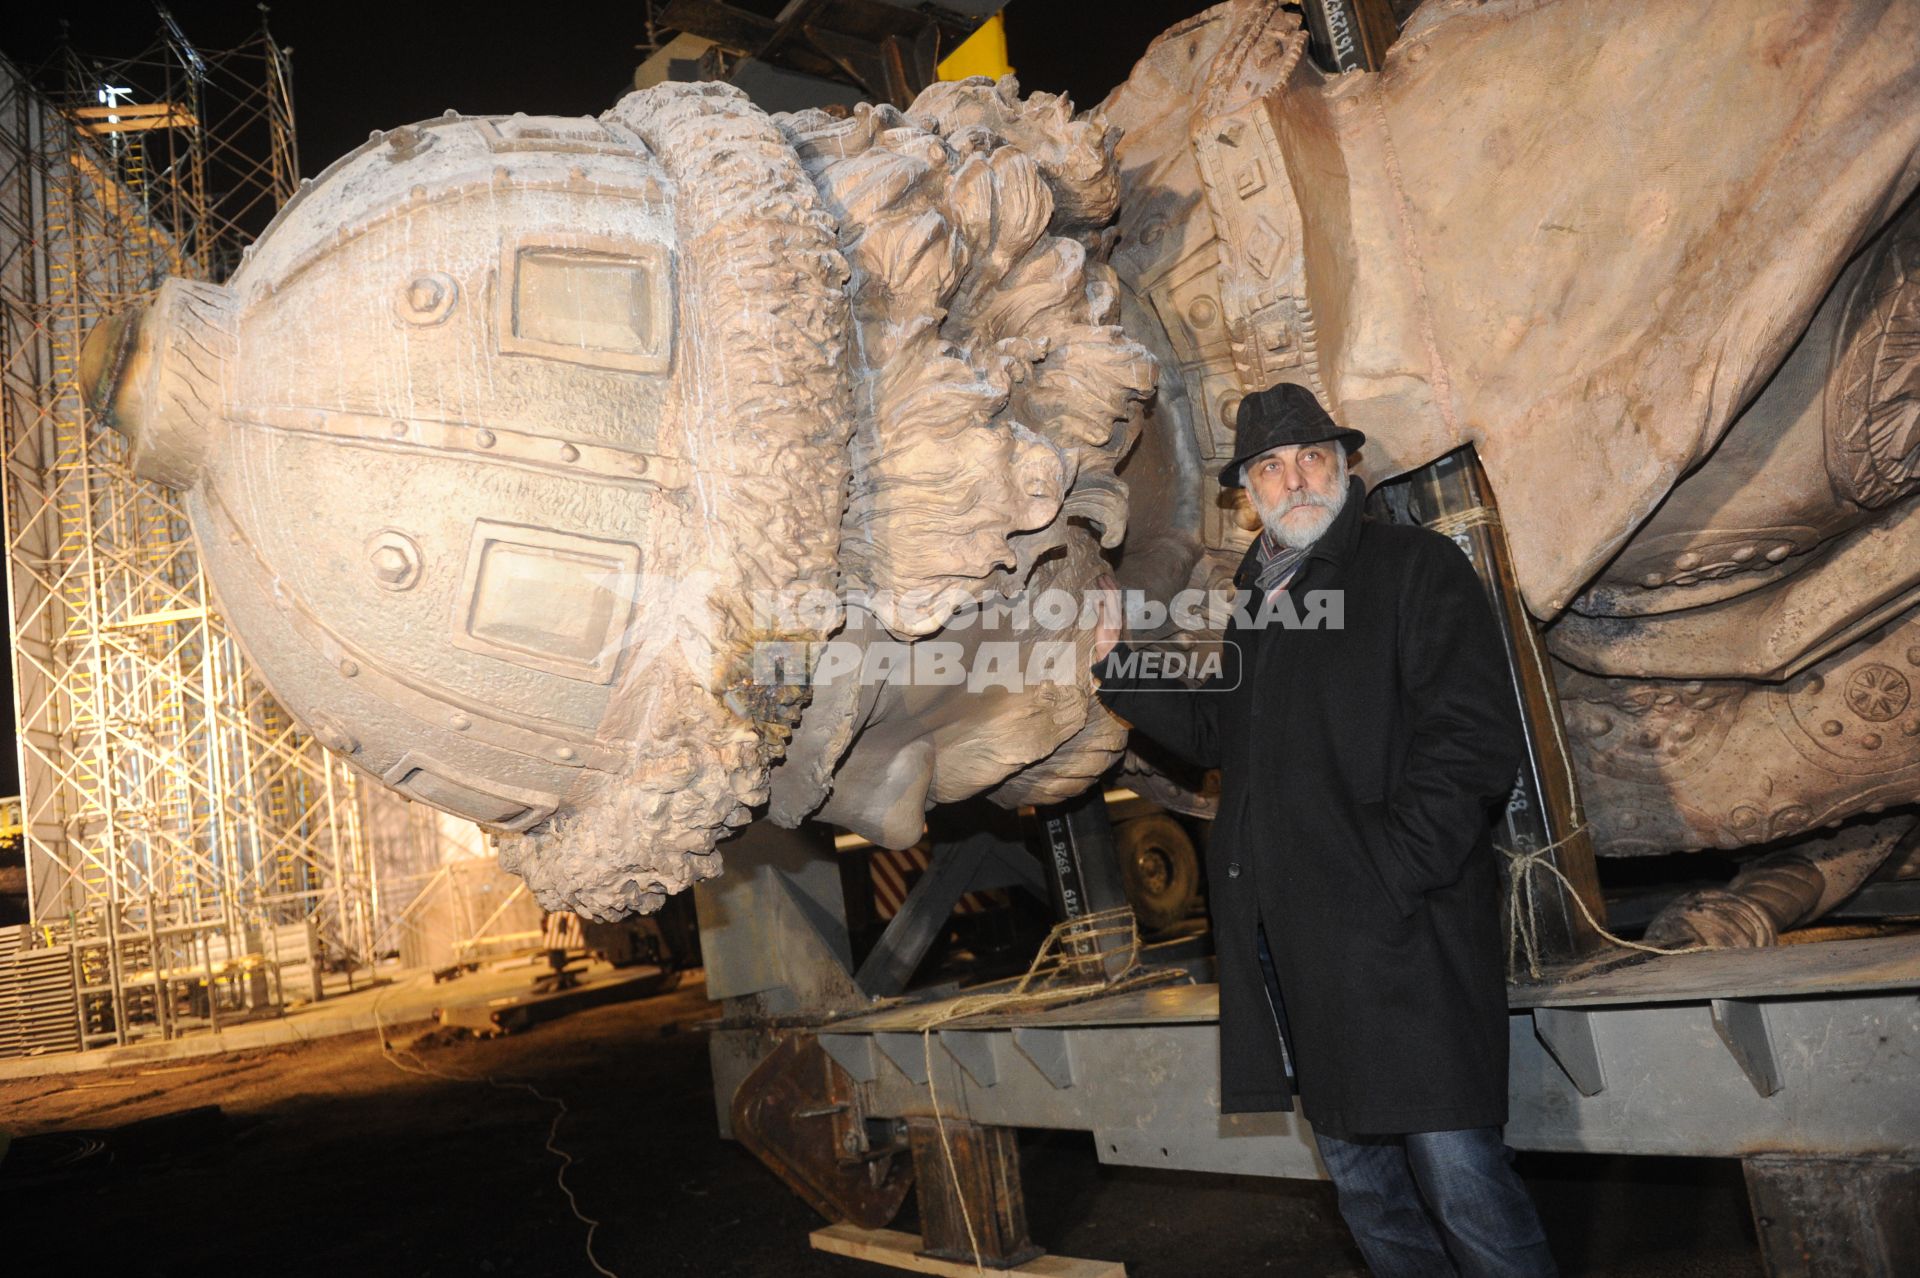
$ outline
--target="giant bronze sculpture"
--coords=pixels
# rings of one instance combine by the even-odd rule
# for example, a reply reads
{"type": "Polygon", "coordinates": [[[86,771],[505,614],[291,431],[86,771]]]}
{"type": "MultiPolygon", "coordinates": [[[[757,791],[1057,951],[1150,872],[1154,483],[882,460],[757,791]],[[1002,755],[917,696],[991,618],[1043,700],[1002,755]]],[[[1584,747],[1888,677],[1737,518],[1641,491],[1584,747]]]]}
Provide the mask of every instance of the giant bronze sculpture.
{"type": "Polygon", "coordinates": [[[1070,797],[1123,758],[1126,731],[1089,695],[1086,615],[1017,605],[1088,587],[1114,557],[1122,584],[1155,599],[1224,588],[1249,534],[1209,481],[1242,393],[1282,378],[1306,383],[1371,440],[1360,468],[1378,483],[1472,443],[1498,499],[1520,591],[1545,630],[1596,850],[1613,855],[1781,846],[1783,855],[1665,927],[1670,938],[1762,942],[1843,896],[1894,854],[1920,786],[1920,212],[1920,5],[1864,0],[1429,2],[1413,16],[1378,73],[1330,77],[1303,56],[1307,34],[1278,4],[1236,0],[1169,30],[1098,110],[980,80],[935,85],[910,106],[768,116],[726,85],[657,85],[595,119],[445,116],[378,135],[302,189],[226,287],[169,282],[143,317],[95,340],[93,372],[143,476],[185,491],[221,606],[278,695],[326,745],[408,796],[489,825],[544,904],[602,917],[648,908],[721,868],[724,835],[752,819],[831,821],[893,847],[913,843],[929,806],[981,794],[1008,806],[1070,797]],[[1071,646],[1053,677],[978,683],[817,676],[829,638],[860,651],[1011,642],[1022,658],[1071,646]]]}

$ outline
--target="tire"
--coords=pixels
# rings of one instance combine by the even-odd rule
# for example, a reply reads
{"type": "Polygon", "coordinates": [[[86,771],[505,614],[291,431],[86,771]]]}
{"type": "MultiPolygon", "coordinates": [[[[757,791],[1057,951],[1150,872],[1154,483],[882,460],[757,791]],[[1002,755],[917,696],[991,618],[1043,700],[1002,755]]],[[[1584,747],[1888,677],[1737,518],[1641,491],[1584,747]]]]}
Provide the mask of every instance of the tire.
{"type": "Polygon", "coordinates": [[[1194,900],[1199,881],[1198,854],[1190,837],[1178,822],[1166,815],[1150,815],[1126,821],[1115,827],[1114,836],[1125,892],[1143,932],[1160,932],[1184,920],[1194,900]]]}

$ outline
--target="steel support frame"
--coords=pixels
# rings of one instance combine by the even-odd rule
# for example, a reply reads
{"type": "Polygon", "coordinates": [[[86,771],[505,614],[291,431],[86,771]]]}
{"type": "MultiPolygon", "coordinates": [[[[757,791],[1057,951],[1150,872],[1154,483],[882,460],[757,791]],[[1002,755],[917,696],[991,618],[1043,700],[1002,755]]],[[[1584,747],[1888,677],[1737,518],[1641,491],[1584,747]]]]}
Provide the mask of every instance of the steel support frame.
{"type": "MultiPolygon", "coordinates": [[[[1510,1015],[1511,1112],[1506,1139],[1520,1149],[1594,1153],[1734,1157],[1914,1158],[1920,1138],[1920,999],[1911,991],[1759,1000],[1777,1088],[1765,1095],[1744,1061],[1724,1040],[1712,1001],[1516,1011],[1510,1015]],[[1536,1026],[1574,1017],[1553,1027],[1562,1051],[1570,1033],[1591,1054],[1569,1072],[1536,1026]]],[[[1311,1179],[1321,1175],[1307,1124],[1300,1114],[1220,1115],[1217,1022],[939,1029],[931,1069],[944,1110],[984,1124],[1090,1131],[1104,1163],[1311,1179]]],[[[822,1044],[862,1088],[871,1115],[906,1118],[933,1113],[919,1038],[821,1026],[822,1044]]],[[[715,1056],[752,1047],[729,1039],[751,1031],[721,1029],[715,1033],[715,1056]]]]}
{"type": "Polygon", "coordinates": [[[297,178],[286,57],[264,28],[239,49],[201,53],[162,12],[165,31],[152,49],[124,63],[101,64],[65,54],[66,88],[43,89],[0,59],[0,443],[23,826],[32,916],[42,935],[78,941],[94,959],[75,982],[101,991],[80,997],[79,1020],[97,1022],[89,1040],[124,1041],[134,1021],[153,1034],[170,1030],[162,999],[126,1002],[120,945],[145,947],[182,928],[223,934],[227,954],[270,925],[307,921],[325,935],[331,955],[372,959],[372,867],[364,856],[355,779],[295,725],[247,667],[202,581],[186,514],[175,496],[130,474],[124,442],[97,421],[81,388],[80,349],[92,325],[139,303],[164,274],[217,279],[237,264],[245,240],[293,190],[297,178]]]}

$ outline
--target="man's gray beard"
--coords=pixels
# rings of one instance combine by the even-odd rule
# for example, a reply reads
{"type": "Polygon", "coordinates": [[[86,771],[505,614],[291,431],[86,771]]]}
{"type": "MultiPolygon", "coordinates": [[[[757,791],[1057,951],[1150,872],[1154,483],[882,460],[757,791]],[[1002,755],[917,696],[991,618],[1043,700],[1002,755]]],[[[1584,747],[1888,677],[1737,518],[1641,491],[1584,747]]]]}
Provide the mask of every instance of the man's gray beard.
{"type": "Polygon", "coordinates": [[[1281,499],[1275,507],[1265,507],[1250,486],[1247,493],[1267,532],[1277,542],[1291,549],[1300,549],[1311,545],[1323,535],[1339,515],[1348,497],[1347,468],[1343,452],[1338,463],[1334,497],[1324,497],[1317,493],[1306,492],[1281,499]],[[1296,521],[1289,525],[1284,523],[1282,516],[1299,504],[1319,508],[1318,517],[1306,525],[1296,521]]]}

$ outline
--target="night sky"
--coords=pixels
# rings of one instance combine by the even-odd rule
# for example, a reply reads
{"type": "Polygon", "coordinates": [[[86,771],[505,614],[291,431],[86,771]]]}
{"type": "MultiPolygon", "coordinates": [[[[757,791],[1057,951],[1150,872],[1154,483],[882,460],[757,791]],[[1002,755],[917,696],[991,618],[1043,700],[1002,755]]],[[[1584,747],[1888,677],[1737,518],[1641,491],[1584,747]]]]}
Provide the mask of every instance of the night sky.
{"type": "MultiPolygon", "coordinates": [[[[270,8],[271,26],[280,44],[291,47],[302,173],[308,177],[367,138],[368,132],[438,115],[450,107],[466,113],[598,114],[628,89],[644,38],[644,6],[636,0],[567,0],[563,3],[461,4],[438,0],[283,0],[270,8]]],[[[1007,12],[1010,54],[1025,90],[1067,91],[1079,106],[1092,106],[1119,82],[1156,33],[1208,5],[1201,3],[1121,4],[1074,0],[1014,0],[1007,12]]],[[[159,25],[151,4],[111,0],[16,7],[0,26],[0,50],[23,65],[36,63],[55,48],[64,16],[75,48],[109,57],[132,55],[151,43],[159,25]]],[[[170,7],[191,41],[208,50],[237,46],[258,29],[260,14],[252,3],[179,0],[170,7]]],[[[741,6],[777,11],[779,0],[734,0],[741,6]]]]}
{"type": "MultiPolygon", "coordinates": [[[[301,173],[308,178],[379,130],[438,115],[450,107],[465,113],[599,114],[629,89],[645,38],[644,5],[635,0],[571,0],[510,6],[411,0],[281,0],[268,14],[276,40],[291,49],[301,173]]],[[[1026,91],[1067,92],[1080,107],[1093,106],[1121,81],[1155,34],[1208,4],[1185,0],[1162,4],[1082,0],[1014,0],[1007,11],[1010,58],[1026,91]]],[[[0,26],[0,52],[29,72],[58,51],[64,19],[74,49],[109,60],[135,56],[154,45],[161,23],[147,0],[89,0],[83,3],[16,4],[0,26]]],[[[188,38],[205,52],[237,47],[258,31],[262,14],[245,0],[176,0],[171,8],[188,38]]],[[[0,755],[0,794],[17,792],[10,712],[0,755]]],[[[774,14],[783,0],[733,0],[739,6],[774,14]]]]}

